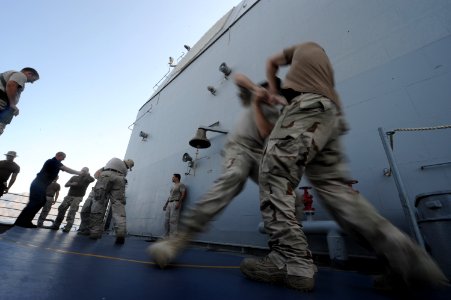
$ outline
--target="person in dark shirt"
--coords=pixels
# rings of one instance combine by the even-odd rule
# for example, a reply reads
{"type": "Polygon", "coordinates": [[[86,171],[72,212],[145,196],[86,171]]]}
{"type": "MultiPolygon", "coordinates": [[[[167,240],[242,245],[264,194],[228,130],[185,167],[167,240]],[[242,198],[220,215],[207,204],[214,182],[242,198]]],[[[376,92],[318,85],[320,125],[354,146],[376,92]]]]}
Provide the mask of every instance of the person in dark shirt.
{"type": "Polygon", "coordinates": [[[27,228],[34,228],[38,227],[31,222],[37,213],[46,203],[46,190],[50,183],[56,179],[60,170],[73,174],[81,175],[81,172],[74,170],[63,165],[61,161],[66,158],[66,154],[63,152],[57,152],[55,156],[45,162],[41,170],[31,184],[30,189],[29,201],[16,220],[14,225],[27,228]]]}
{"type": "Polygon", "coordinates": [[[6,160],[0,161],[0,198],[4,193],[8,193],[9,190],[14,183],[20,170],[20,168],[18,164],[13,161],[17,155],[15,151],[9,151],[5,154],[6,160]],[[9,184],[7,182],[10,177],[9,184]]]}

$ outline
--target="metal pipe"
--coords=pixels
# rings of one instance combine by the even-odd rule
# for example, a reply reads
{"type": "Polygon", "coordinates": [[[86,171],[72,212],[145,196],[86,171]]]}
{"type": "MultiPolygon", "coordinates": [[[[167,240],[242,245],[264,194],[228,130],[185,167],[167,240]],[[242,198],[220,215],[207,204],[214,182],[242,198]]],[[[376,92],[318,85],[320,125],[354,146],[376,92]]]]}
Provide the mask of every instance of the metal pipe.
{"type": "Polygon", "coordinates": [[[404,213],[410,228],[416,239],[418,243],[421,247],[425,248],[424,241],[419,229],[418,225],[416,221],[414,212],[408,200],[408,196],[399,172],[396,161],[390,146],[388,145],[386,137],[382,127],[379,127],[378,129],[380,137],[390,165],[391,172],[395,181],[402,207],[403,207],[404,213]]]}
{"type": "Polygon", "coordinates": [[[423,169],[427,168],[441,166],[451,164],[451,162],[443,162],[445,163],[440,163],[434,164],[424,165],[420,167],[421,170],[425,170],[423,169]]]}
{"type": "Polygon", "coordinates": [[[343,233],[343,232],[340,227],[336,222],[329,220],[318,220],[314,221],[303,221],[302,224],[302,228],[304,232],[313,234],[317,234],[326,233],[330,231],[333,231],[339,233],[343,233]]]}
{"type": "Polygon", "coordinates": [[[224,130],[218,129],[213,129],[210,127],[202,126],[197,127],[200,129],[204,129],[205,131],[209,131],[221,133],[226,134],[229,132],[224,130]]]}

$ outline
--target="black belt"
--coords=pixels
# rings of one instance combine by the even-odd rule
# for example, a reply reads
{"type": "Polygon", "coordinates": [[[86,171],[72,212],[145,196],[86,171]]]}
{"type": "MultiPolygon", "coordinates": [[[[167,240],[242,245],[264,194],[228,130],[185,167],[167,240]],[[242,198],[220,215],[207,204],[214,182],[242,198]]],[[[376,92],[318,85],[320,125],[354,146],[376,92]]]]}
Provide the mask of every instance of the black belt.
{"type": "Polygon", "coordinates": [[[286,89],[281,89],[281,94],[285,97],[289,104],[295,98],[305,93],[303,92],[299,92],[294,90],[290,88],[286,89]]]}
{"type": "Polygon", "coordinates": [[[179,202],[179,200],[169,200],[171,201],[167,201],[170,202],[179,202]]]}
{"type": "Polygon", "coordinates": [[[113,169],[107,168],[109,169],[105,169],[102,171],[110,171],[118,173],[122,175],[123,175],[123,173],[114,169],[113,169]]]}

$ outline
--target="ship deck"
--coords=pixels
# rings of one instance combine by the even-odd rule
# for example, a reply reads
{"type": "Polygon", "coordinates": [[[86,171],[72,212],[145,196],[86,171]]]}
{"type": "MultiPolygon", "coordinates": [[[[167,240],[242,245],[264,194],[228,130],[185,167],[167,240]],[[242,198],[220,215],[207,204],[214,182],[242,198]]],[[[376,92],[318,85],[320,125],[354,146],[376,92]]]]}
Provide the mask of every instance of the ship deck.
{"type": "MultiPolygon", "coordinates": [[[[0,234],[0,274],[0,299],[151,299],[234,299],[366,299],[397,299],[404,296],[383,293],[372,289],[372,277],[356,272],[337,270],[327,267],[319,267],[315,290],[310,293],[304,293],[278,286],[248,280],[240,273],[239,265],[245,254],[227,251],[213,251],[203,247],[191,246],[179,257],[175,263],[164,270],[159,269],[150,260],[145,250],[151,243],[139,237],[128,237],[124,245],[114,245],[115,236],[105,235],[99,240],[94,241],[75,232],[66,233],[44,229],[29,229],[13,227],[0,234]]],[[[409,299],[451,299],[451,289],[411,294],[409,299]]]]}

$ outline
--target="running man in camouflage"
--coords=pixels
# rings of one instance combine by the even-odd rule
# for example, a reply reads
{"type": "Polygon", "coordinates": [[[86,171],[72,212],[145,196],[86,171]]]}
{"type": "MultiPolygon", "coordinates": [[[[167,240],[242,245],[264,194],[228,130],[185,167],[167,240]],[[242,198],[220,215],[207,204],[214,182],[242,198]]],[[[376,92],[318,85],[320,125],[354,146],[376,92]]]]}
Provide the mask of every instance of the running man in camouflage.
{"type": "Polygon", "coordinates": [[[353,190],[348,184],[350,178],[341,146],[341,136],[345,130],[340,101],[334,86],[334,78],[332,66],[323,48],[316,43],[310,42],[288,48],[270,58],[267,63],[267,77],[272,95],[276,95],[275,76],[280,65],[291,65],[282,86],[289,104],[283,111],[268,139],[260,168],[260,207],[266,230],[270,236],[269,245],[271,252],[261,259],[249,258],[243,259],[240,269],[248,278],[260,281],[279,284],[303,291],[308,291],[314,288],[315,269],[304,233],[295,215],[295,191],[304,172],[320,198],[322,204],[344,231],[370,247],[386,261],[393,284],[414,287],[418,285],[439,285],[447,282],[446,277],[426,252],[379,214],[363,195],[353,190]]]}

